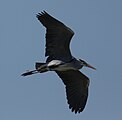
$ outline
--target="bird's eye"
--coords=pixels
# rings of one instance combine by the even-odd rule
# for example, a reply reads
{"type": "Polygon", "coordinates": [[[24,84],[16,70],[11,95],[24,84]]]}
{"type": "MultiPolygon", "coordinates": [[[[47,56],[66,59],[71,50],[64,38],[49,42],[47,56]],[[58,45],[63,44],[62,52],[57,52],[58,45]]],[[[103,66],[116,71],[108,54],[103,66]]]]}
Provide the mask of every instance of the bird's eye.
{"type": "Polygon", "coordinates": [[[82,62],[82,64],[86,66],[88,64],[86,62],[82,62]]]}
{"type": "Polygon", "coordinates": [[[83,62],[82,61],[83,65],[87,65],[85,64],[87,63],[83,62]]]}

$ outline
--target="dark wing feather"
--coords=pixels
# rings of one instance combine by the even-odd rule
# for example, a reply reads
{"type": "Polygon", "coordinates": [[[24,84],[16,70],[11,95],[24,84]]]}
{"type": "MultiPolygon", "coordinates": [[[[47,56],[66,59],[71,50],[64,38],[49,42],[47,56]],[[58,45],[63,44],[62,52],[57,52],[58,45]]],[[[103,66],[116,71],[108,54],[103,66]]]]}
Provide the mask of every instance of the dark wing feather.
{"type": "Polygon", "coordinates": [[[71,112],[75,111],[75,113],[80,112],[78,113],[82,112],[85,107],[87,100],[88,94],[89,78],[87,77],[79,71],[78,70],[74,71],[76,70],[71,70],[67,71],[56,71],[56,72],[58,75],[63,81],[66,86],[66,90],[67,98],[69,106],[69,108],[73,111],[71,112]]]}
{"type": "Polygon", "coordinates": [[[63,61],[66,62],[70,61],[72,58],[72,57],[69,47],[70,41],[72,37],[74,34],[74,33],[71,29],[66,26],[61,22],[54,18],[44,11],[44,12],[38,14],[37,17],[40,22],[46,27],[46,49],[45,56],[48,56],[47,60],[48,62],[54,59],[58,59],[63,61]]]}

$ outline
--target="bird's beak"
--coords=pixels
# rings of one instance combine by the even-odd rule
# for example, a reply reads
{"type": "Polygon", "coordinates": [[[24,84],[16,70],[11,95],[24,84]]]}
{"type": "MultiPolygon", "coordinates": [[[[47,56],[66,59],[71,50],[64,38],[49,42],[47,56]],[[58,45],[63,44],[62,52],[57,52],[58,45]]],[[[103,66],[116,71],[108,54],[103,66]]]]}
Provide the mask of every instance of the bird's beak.
{"type": "Polygon", "coordinates": [[[95,70],[97,69],[89,64],[88,63],[86,67],[87,67],[91,68],[95,70]]]}

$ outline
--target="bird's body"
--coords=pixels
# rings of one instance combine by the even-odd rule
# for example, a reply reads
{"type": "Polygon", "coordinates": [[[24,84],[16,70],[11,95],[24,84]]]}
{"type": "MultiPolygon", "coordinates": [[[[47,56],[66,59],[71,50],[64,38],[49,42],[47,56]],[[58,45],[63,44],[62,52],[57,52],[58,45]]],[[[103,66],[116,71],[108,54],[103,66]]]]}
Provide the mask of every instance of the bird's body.
{"type": "MultiPolygon", "coordinates": [[[[60,60],[53,60],[48,63],[45,63],[46,68],[44,69],[47,69],[49,71],[61,71],[74,70],[78,70],[84,66],[79,64],[81,63],[80,62],[74,58],[75,59],[70,60],[72,61],[67,62],[67,63],[60,60]]],[[[39,72],[40,70],[41,72],[42,67],[41,69],[42,66],[41,66],[37,68],[39,72]]]]}
{"type": "Polygon", "coordinates": [[[36,15],[39,21],[43,24],[42,25],[46,27],[46,48],[45,55],[47,58],[46,63],[36,63],[35,66],[36,69],[32,71],[27,72],[22,74],[22,76],[25,76],[37,73],[41,73],[49,71],[55,71],[62,80],[64,83],[66,87],[67,101],[68,99],[69,108],[72,109],[72,112],[75,111],[75,113],[80,112],[78,113],[82,112],[86,104],[87,99],[88,95],[89,78],[80,72],[79,69],[80,69],[84,66],[89,67],[95,69],[95,68],[88,64],[83,60],[79,59],[78,61],[75,57],[74,58],[71,54],[69,47],[72,36],[73,38],[74,33],[72,30],[61,22],[51,16],[46,12],[45,11],[36,15]]]}

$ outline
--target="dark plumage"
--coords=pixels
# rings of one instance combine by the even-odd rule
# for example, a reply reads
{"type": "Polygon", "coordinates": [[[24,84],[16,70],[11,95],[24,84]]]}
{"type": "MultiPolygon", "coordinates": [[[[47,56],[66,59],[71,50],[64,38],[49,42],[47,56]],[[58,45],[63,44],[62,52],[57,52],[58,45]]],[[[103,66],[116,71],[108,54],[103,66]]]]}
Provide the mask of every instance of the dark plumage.
{"type": "Polygon", "coordinates": [[[88,95],[88,94],[89,78],[87,77],[79,71],[78,70],[74,71],[75,70],[68,70],[70,71],[61,72],[57,72],[57,73],[59,76],[63,81],[63,82],[66,86],[66,90],[67,98],[70,110],[71,108],[73,113],[74,110],[76,114],[78,111],[79,113],[82,112],[86,104],[87,99],[88,95]],[[75,73],[75,77],[74,75],[75,73]]]}
{"type": "Polygon", "coordinates": [[[70,109],[76,113],[78,112],[79,113],[83,111],[87,101],[88,95],[89,78],[79,71],[83,66],[89,67],[93,69],[96,69],[90,65],[83,60],[80,59],[78,60],[72,56],[69,48],[71,39],[73,37],[74,33],[73,31],[61,22],[56,19],[48,14],[48,13],[44,11],[42,12],[37,14],[37,18],[46,29],[46,44],[45,55],[47,58],[46,63],[36,63],[35,67],[36,69],[35,70],[23,73],[22,76],[25,76],[37,73],[40,73],[50,71],[55,71],[62,80],[66,87],[66,91],[67,99],[69,106],[70,109]]]}
{"type": "Polygon", "coordinates": [[[46,49],[45,56],[49,56],[47,60],[48,62],[55,59],[59,59],[65,62],[67,62],[72,59],[72,56],[70,51],[69,46],[71,39],[74,34],[74,32],[69,28],[59,21],[54,18],[44,11],[44,12],[37,14],[37,17],[40,22],[46,27],[46,49]]]}

